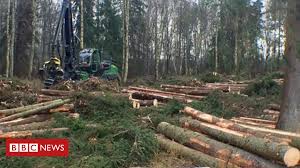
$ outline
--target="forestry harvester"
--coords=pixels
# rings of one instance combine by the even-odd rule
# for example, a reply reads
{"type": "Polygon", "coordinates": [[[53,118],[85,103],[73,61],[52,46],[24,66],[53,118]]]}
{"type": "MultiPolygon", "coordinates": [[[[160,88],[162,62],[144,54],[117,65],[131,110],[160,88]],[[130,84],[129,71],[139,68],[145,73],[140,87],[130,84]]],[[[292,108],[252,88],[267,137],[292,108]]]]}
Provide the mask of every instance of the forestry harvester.
{"type": "Polygon", "coordinates": [[[107,80],[120,80],[118,67],[113,63],[112,59],[102,59],[100,51],[96,49],[92,48],[84,49],[79,52],[79,59],[77,59],[76,54],[75,44],[78,38],[74,34],[74,30],[72,18],[72,5],[70,0],[63,0],[62,7],[53,40],[52,41],[52,56],[49,61],[45,62],[44,66],[40,70],[41,76],[45,79],[44,84],[46,88],[57,83],[63,80],[87,80],[91,76],[95,76],[107,80]]]}

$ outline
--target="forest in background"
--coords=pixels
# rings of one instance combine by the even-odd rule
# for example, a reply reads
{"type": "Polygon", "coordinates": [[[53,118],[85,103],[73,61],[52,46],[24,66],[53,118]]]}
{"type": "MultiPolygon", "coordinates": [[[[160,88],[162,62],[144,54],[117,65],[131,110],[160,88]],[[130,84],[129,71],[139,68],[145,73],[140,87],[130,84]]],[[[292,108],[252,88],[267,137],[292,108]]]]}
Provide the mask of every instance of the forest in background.
{"type": "MultiPolygon", "coordinates": [[[[284,26],[286,1],[281,0],[164,0],[130,0],[129,23],[129,77],[152,76],[163,77],[169,75],[194,75],[210,71],[227,74],[233,74],[252,78],[256,75],[279,70],[284,61],[284,43],[285,39],[284,26]]],[[[0,7],[0,74],[25,78],[36,77],[38,70],[51,55],[51,41],[59,15],[61,2],[52,0],[1,0],[0,7]]],[[[120,68],[122,65],[122,53],[123,29],[122,25],[123,1],[117,0],[92,0],[83,2],[84,48],[99,48],[105,56],[112,57],[120,68]]],[[[81,37],[80,25],[81,19],[80,0],[73,0],[74,22],[77,37],[81,37]]],[[[81,50],[78,42],[77,47],[77,53],[81,50]]]]}

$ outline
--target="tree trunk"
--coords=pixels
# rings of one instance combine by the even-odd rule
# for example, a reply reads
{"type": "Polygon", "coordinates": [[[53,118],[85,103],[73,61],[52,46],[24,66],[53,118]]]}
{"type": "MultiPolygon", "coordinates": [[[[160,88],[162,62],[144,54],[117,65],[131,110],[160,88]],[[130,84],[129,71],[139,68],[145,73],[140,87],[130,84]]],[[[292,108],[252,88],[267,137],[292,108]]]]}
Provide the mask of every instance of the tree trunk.
{"type": "Polygon", "coordinates": [[[80,0],[80,49],[83,50],[84,48],[84,9],[83,0],[80,0]]]}
{"type": "Polygon", "coordinates": [[[130,6],[129,0],[123,0],[123,8],[124,6],[123,15],[123,39],[124,37],[123,44],[123,63],[124,67],[123,72],[123,83],[125,83],[127,82],[128,70],[129,52],[129,10],[130,6]]]}
{"type": "Polygon", "coordinates": [[[155,1],[155,26],[154,24],[155,28],[154,32],[155,34],[155,40],[154,38],[155,42],[155,80],[158,80],[159,78],[159,56],[160,58],[159,51],[159,46],[158,31],[158,5],[157,3],[159,2],[155,1]]]}
{"type": "Polygon", "coordinates": [[[238,36],[239,34],[238,29],[239,31],[239,26],[238,19],[236,19],[235,28],[235,46],[234,53],[234,57],[235,71],[236,75],[239,75],[239,45],[238,47],[239,41],[239,36],[238,36]]]}
{"type": "Polygon", "coordinates": [[[181,128],[164,122],[163,122],[158,125],[157,130],[162,134],[171,139],[173,139],[179,143],[204,153],[240,167],[263,168],[270,168],[281,167],[270,162],[270,161],[266,160],[248,152],[232,146],[215,140],[207,137],[206,135],[181,128]]]}
{"type": "Polygon", "coordinates": [[[161,148],[167,151],[171,151],[190,160],[195,164],[199,166],[206,166],[216,168],[237,168],[238,166],[233,165],[222,160],[218,159],[215,158],[200,152],[189,148],[170,140],[160,135],[157,135],[156,137],[159,144],[161,148]]]}
{"type": "Polygon", "coordinates": [[[215,42],[215,72],[218,72],[219,67],[219,63],[218,65],[219,62],[218,57],[218,32],[219,34],[218,29],[218,25],[216,29],[215,42]]]}
{"type": "Polygon", "coordinates": [[[15,35],[16,23],[15,25],[16,21],[15,16],[16,16],[16,12],[17,0],[13,0],[12,7],[12,11],[11,28],[11,41],[10,52],[10,56],[9,77],[13,77],[14,75],[14,60],[15,52],[14,54],[15,48],[15,35]]]}
{"type": "Polygon", "coordinates": [[[7,47],[6,51],[6,55],[5,59],[6,61],[5,65],[6,63],[5,70],[5,76],[8,77],[9,77],[10,61],[11,40],[10,25],[10,20],[11,12],[10,14],[11,10],[10,12],[11,6],[11,0],[8,0],[7,12],[6,29],[6,36],[7,42],[6,49],[7,47]]]}
{"type": "Polygon", "coordinates": [[[31,52],[29,62],[29,68],[27,76],[28,78],[32,78],[31,77],[33,70],[33,62],[35,55],[35,47],[36,25],[36,0],[32,0],[32,9],[33,15],[31,16],[33,16],[32,20],[33,18],[32,25],[32,35],[31,48],[31,52]]]}
{"type": "Polygon", "coordinates": [[[284,96],[280,115],[278,125],[277,123],[277,128],[284,130],[289,131],[300,133],[300,95],[295,93],[300,93],[300,75],[299,77],[300,69],[300,9],[299,11],[300,2],[297,0],[288,0],[288,9],[286,27],[286,40],[285,55],[287,59],[288,65],[286,74],[286,78],[284,88],[284,96]]]}
{"type": "Polygon", "coordinates": [[[32,49],[33,31],[33,9],[32,4],[33,0],[28,0],[24,1],[18,1],[17,11],[17,26],[18,30],[23,30],[21,31],[17,31],[16,38],[16,46],[15,55],[16,55],[14,63],[14,72],[15,76],[22,78],[29,78],[30,76],[29,77],[30,66],[32,66],[31,61],[31,53],[32,49]]]}
{"type": "Polygon", "coordinates": [[[297,165],[300,159],[300,153],[298,149],[285,144],[273,142],[265,139],[256,137],[251,135],[245,135],[238,132],[226,129],[213,125],[205,123],[195,120],[187,118],[182,118],[179,122],[187,128],[189,128],[198,132],[204,133],[221,141],[239,147],[248,151],[259,155],[265,158],[272,159],[284,162],[286,166],[290,167],[297,165]]]}

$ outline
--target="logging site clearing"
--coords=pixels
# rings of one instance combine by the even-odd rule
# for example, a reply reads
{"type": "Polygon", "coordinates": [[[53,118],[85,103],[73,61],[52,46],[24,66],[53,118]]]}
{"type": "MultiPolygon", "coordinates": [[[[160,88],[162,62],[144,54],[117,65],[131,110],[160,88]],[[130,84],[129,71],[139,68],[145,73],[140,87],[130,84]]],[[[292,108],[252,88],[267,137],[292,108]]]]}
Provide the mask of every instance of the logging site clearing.
{"type": "Polygon", "coordinates": [[[275,129],[280,113],[280,92],[283,81],[280,74],[273,74],[259,78],[255,80],[241,81],[228,80],[224,76],[207,74],[199,78],[189,77],[181,77],[165,79],[154,83],[149,80],[135,80],[129,81],[130,85],[121,87],[117,82],[103,80],[96,78],[91,78],[85,81],[76,82],[72,81],[65,81],[44,90],[42,83],[37,81],[32,82],[13,79],[1,78],[0,83],[0,116],[1,138],[67,138],[69,142],[69,156],[65,158],[54,157],[40,158],[5,157],[5,140],[1,140],[2,145],[0,165],[2,167],[53,167],[176,167],[180,168],[201,166],[216,167],[293,167],[299,165],[300,155],[300,134],[275,129]]]}

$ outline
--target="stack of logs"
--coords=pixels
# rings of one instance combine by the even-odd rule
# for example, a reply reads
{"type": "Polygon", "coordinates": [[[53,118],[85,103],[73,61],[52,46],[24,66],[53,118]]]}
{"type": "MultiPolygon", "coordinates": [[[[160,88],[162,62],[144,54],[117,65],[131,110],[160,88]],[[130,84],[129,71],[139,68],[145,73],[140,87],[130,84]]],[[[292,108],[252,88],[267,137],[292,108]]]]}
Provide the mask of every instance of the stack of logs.
{"type": "Polygon", "coordinates": [[[158,142],[163,149],[174,151],[180,155],[189,158],[196,164],[201,166],[218,167],[240,167],[263,168],[290,167],[299,165],[300,158],[300,154],[299,150],[300,146],[300,134],[273,129],[254,126],[250,126],[246,124],[240,124],[236,122],[211,115],[197,110],[190,107],[186,107],[181,111],[189,117],[184,117],[179,120],[182,127],[178,127],[165,122],[160,123],[157,128],[159,135],[157,135],[158,142]]]}
{"type": "Polygon", "coordinates": [[[135,87],[129,86],[128,89],[124,89],[122,92],[129,93],[129,98],[132,102],[134,108],[140,108],[140,106],[155,106],[159,103],[163,103],[167,102],[171,100],[176,100],[183,103],[190,103],[195,100],[201,100],[211,92],[215,90],[219,90],[225,92],[229,92],[238,93],[245,88],[248,84],[221,83],[208,83],[204,85],[197,87],[190,86],[170,85],[165,84],[161,85],[162,90],[155,89],[151,88],[147,88],[142,86],[140,87],[135,87]]]}
{"type": "Polygon", "coordinates": [[[128,93],[129,93],[129,98],[132,102],[134,108],[138,108],[141,106],[157,106],[159,102],[160,103],[165,103],[171,100],[176,100],[180,102],[187,103],[189,103],[195,100],[200,100],[204,98],[204,96],[199,96],[173,92],[164,91],[155,89],[143,87],[131,87],[131,86],[127,88],[129,89],[124,89],[123,92],[128,93]]]}
{"type": "Polygon", "coordinates": [[[21,107],[10,109],[0,110],[0,138],[7,138],[26,137],[34,135],[43,133],[47,131],[56,132],[67,131],[69,128],[52,128],[54,121],[53,117],[54,113],[59,113],[71,118],[79,118],[79,114],[74,113],[74,104],[71,103],[71,99],[67,99],[70,93],[65,91],[59,91],[43,89],[41,92],[42,94],[38,96],[38,103],[36,104],[21,107]]]}
{"type": "Polygon", "coordinates": [[[177,85],[161,85],[161,88],[166,91],[168,91],[182,93],[193,95],[208,95],[211,91],[218,90],[225,92],[237,93],[240,94],[240,92],[248,86],[248,84],[230,83],[206,83],[206,84],[200,87],[183,86],[177,85]]]}

